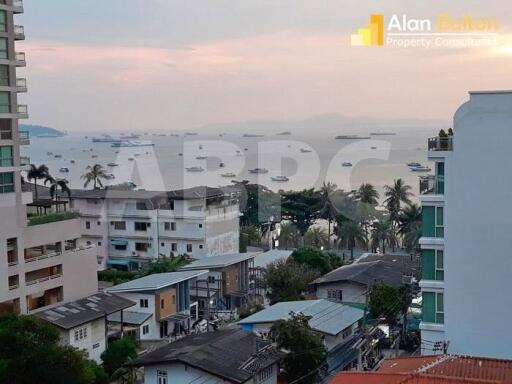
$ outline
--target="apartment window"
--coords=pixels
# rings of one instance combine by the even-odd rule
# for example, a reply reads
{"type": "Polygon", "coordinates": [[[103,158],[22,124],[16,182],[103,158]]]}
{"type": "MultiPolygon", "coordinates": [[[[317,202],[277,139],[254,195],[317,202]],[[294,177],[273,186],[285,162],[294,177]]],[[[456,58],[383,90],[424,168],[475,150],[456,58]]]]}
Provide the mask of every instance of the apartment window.
{"type": "Polygon", "coordinates": [[[176,231],[176,222],[172,222],[170,223],[171,225],[171,231],[176,231]]]}
{"type": "Polygon", "coordinates": [[[0,65],[0,85],[3,86],[9,86],[9,66],[7,65],[0,65]]]}
{"type": "Polygon", "coordinates": [[[178,247],[177,243],[171,243],[171,251],[176,252],[177,250],[177,245],[178,247]]]}
{"type": "Polygon", "coordinates": [[[94,344],[93,344],[92,348],[95,349],[99,348],[100,347],[100,343],[96,343],[94,344]]]}
{"type": "Polygon", "coordinates": [[[199,247],[199,249],[203,249],[203,244],[200,244],[199,247]]]}
{"type": "Polygon", "coordinates": [[[442,250],[426,249],[421,250],[422,275],[422,279],[427,280],[433,280],[444,281],[444,253],[442,250]]]}
{"type": "Polygon", "coordinates": [[[266,380],[272,376],[273,372],[273,366],[270,366],[264,369],[259,372],[259,381],[261,382],[266,380]]]}
{"type": "Polygon", "coordinates": [[[208,276],[208,283],[212,284],[215,283],[215,276],[208,276]]]}
{"type": "Polygon", "coordinates": [[[165,300],[163,299],[161,299],[160,304],[161,309],[164,309],[165,307],[165,300]]]}
{"type": "Polygon", "coordinates": [[[327,293],[328,299],[334,299],[332,300],[342,301],[342,290],[336,289],[328,289],[327,293]]]}
{"type": "Polygon", "coordinates": [[[444,194],[444,182],[445,180],[444,175],[445,171],[444,162],[437,162],[436,165],[436,190],[438,194],[444,194]]]}
{"type": "Polygon", "coordinates": [[[436,237],[444,237],[444,219],[443,214],[444,216],[444,211],[443,207],[436,207],[436,237]]]}
{"type": "Polygon", "coordinates": [[[442,293],[436,293],[436,323],[443,324],[444,324],[444,294],[442,293]]]}
{"type": "Polygon", "coordinates": [[[148,243],[144,243],[136,242],[135,245],[135,249],[136,251],[147,252],[150,247],[148,243]]]}
{"type": "Polygon", "coordinates": [[[422,295],[422,320],[427,323],[431,323],[444,324],[444,297],[443,293],[437,292],[428,292],[424,291],[422,295]]]}
{"type": "Polygon", "coordinates": [[[0,92],[0,113],[9,113],[11,112],[11,108],[10,93],[8,92],[0,92]]]}
{"type": "Polygon", "coordinates": [[[166,371],[158,370],[157,371],[157,384],[168,384],[168,376],[166,371]]]}
{"type": "Polygon", "coordinates": [[[198,224],[199,229],[200,228],[203,228],[203,224],[198,224]]]}
{"type": "Polygon", "coordinates": [[[100,226],[101,224],[101,222],[99,221],[97,221],[97,226],[100,226]]]}
{"type": "Polygon", "coordinates": [[[146,203],[147,202],[136,202],[136,210],[146,210],[148,209],[146,203]]]}
{"type": "Polygon", "coordinates": [[[149,333],[149,325],[143,325],[142,330],[143,335],[145,335],[149,333]]]}
{"type": "Polygon", "coordinates": [[[186,251],[188,252],[192,252],[192,244],[187,244],[186,247],[186,251]]]}
{"type": "Polygon", "coordinates": [[[172,297],[172,304],[175,305],[176,303],[176,297],[174,294],[172,297]]]}
{"type": "Polygon", "coordinates": [[[436,250],[435,270],[435,274],[436,280],[443,281],[444,281],[444,251],[440,250],[436,250]]]}
{"type": "Polygon", "coordinates": [[[165,247],[165,243],[162,242],[161,245],[161,247],[165,247]]]}
{"type": "Polygon", "coordinates": [[[114,245],[114,249],[117,250],[122,251],[126,251],[127,249],[127,245],[125,244],[121,245],[114,245]]]}
{"type": "Polygon", "coordinates": [[[0,167],[9,167],[13,166],[13,147],[11,146],[0,146],[0,167]]]}
{"type": "Polygon", "coordinates": [[[174,210],[175,209],[174,206],[174,201],[172,200],[169,201],[170,209],[170,210],[174,210]]]}
{"type": "Polygon", "coordinates": [[[169,231],[170,229],[170,222],[164,222],[164,230],[169,231]]]}
{"type": "Polygon", "coordinates": [[[145,222],[136,222],[135,221],[134,226],[135,231],[147,231],[147,228],[150,227],[150,224],[145,222]]]}
{"type": "Polygon", "coordinates": [[[148,308],[148,299],[140,299],[139,303],[141,308],[148,308]]]}
{"type": "Polygon", "coordinates": [[[0,119],[0,140],[12,140],[12,125],[11,120],[7,119],[0,119]]]}
{"type": "Polygon", "coordinates": [[[14,192],[14,173],[12,172],[8,172],[6,173],[0,173],[0,193],[9,193],[14,192]]]}
{"type": "Polygon", "coordinates": [[[7,15],[5,10],[1,10],[3,11],[0,11],[0,32],[6,32],[7,30],[7,15]]]}
{"type": "Polygon", "coordinates": [[[441,238],[444,237],[444,217],[443,219],[444,212],[443,207],[425,206],[422,209],[422,218],[423,222],[422,225],[423,231],[422,235],[425,237],[437,237],[441,238]]]}
{"type": "Polygon", "coordinates": [[[87,327],[83,327],[74,330],[74,338],[75,342],[77,342],[83,340],[87,338],[87,327]]]}
{"type": "Polygon", "coordinates": [[[100,246],[103,244],[99,241],[98,243],[97,241],[97,245],[100,246]]]}
{"type": "Polygon", "coordinates": [[[91,224],[90,221],[86,221],[85,224],[86,229],[90,229],[91,228],[91,224]]]}
{"type": "Polygon", "coordinates": [[[116,221],[112,222],[113,225],[115,230],[126,230],[126,222],[124,221],[116,221]]]}
{"type": "Polygon", "coordinates": [[[0,59],[8,59],[8,41],[6,37],[2,37],[1,39],[0,37],[0,59]]]}

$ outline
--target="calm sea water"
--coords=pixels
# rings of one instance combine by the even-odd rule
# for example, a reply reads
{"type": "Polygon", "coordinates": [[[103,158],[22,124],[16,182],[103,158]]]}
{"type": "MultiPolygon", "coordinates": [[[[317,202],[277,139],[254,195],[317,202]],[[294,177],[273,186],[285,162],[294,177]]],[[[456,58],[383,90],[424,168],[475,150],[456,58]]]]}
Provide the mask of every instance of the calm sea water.
{"type": "Polygon", "coordinates": [[[257,182],[275,190],[283,189],[294,190],[319,186],[325,181],[332,181],[345,190],[355,189],[363,182],[373,183],[381,192],[384,185],[393,183],[393,179],[402,178],[413,187],[414,194],[418,192],[418,174],[409,170],[406,163],[415,161],[427,165],[427,137],[435,135],[436,129],[429,127],[386,127],[374,128],[352,127],[342,131],[325,130],[301,132],[294,132],[290,135],[266,134],[262,137],[243,137],[242,133],[208,133],[191,136],[170,136],[170,132],[163,136],[152,134],[141,135],[139,141],[149,141],[155,144],[151,147],[114,148],[108,143],[93,143],[90,139],[100,134],[73,134],[60,138],[31,138],[31,145],[22,148],[23,155],[30,156],[32,164],[46,164],[54,176],[68,179],[72,188],[83,188],[83,182],[80,178],[87,165],[102,164],[115,176],[115,180],[104,181],[106,185],[132,181],[140,187],[149,190],[176,189],[200,185],[217,186],[229,185],[232,179],[257,182]],[[366,136],[375,131],[397,133],[391,136],[371,136],[371,140],[335,140],[336,135],[358,134],[366,136]],[[255,167],[266,168],[270,172],[263,174],[252,174],[247,171],[255,167]],[[290,178],[288,182],[271,181],[271,176],[284,175],[290,178]],[[201,166],[205,172],[187,172],[184,167],[201,166]],[[222,173],[235,173],[235,178],[221,177],[222,173]],[[106,167],[109,162],[118,163],[118,167],[106,167]],[[63,173],[58,170],[63,167],[69,168],[69,173],[63,173]],[[196,159],[197,156],[207,156],[207,159],[196,159]],[[341,166],[350,162],[353,166],[341,166]],[[226,166],[220,167],[221,161],[226,166]]]}

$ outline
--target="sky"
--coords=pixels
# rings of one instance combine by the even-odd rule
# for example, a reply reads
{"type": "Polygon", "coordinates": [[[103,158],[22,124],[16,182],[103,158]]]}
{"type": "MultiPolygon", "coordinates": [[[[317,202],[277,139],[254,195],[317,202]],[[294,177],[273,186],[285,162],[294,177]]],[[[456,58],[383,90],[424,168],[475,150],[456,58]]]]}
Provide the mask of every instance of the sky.
{"type": "Polygon", "coordinates": [[[70,132],[91,131],[145,131],[190,129],[208,124],[256,120],[298,120],[317,115],[336,113],[347,116],[363,116],[380,119],[401,118],[450,120],[457,107],[466,100],[468,91],[478,89],[512,89],[512,2],[491,0],[433,1],[424,2],[391,0],[374,1],[358,0],[24,0],[25,13],[16,17],[16,23],[25,26],[26,41],[16,43],[27,55],[27,68],[19,70],[18,77],[27,77],[29,92],[21,98],[29,105],[30,123],[45,125],[70,132]],[[440,13],[499,19],[499,47],[431,48],[350,47],[350,35],[365,24],[372,13],[403,14],[418,18],[433,18],[440,13]]]}

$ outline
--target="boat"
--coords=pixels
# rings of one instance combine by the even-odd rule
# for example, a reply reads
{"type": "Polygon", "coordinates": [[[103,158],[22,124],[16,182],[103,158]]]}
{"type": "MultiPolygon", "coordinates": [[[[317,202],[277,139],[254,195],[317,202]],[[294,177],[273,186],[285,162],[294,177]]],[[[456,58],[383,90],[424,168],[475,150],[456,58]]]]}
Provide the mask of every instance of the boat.
{"type": "Polygon", "coordinates": [[[120,142],[115,142],[111,144],[111,147],[137,147],[154,146],[154,143],[149,142],[133,141],[122,141],[120,142]]]}
{"type": "Polygon", "coordinates": [[[278,135],[291,135],[291,132],[287,131],[282,132],[276,134],[278,135]]]}
{"type": "Polygon", "coordinates": [[[225,167],[225,163],[224,162],[220,162],[219,165],[220,169],[221,168],[225,167]]]}
{"type": "Polygon", "coordinates": [[[263,168],[253,168],[255,169],[251,169],[250,168],[249,173],[256,174],[264,174],[270,172],[267,169],[263,168]]]}
{"type": "Polygon", "coordinates": [[[108,180],[112,180],[116,178],[115,177],[113,174],[106,174],[105,173],[104,178],[108,180]]]}
{"type": "Polygon", "coordinates": [[[72,164],[75,164],[75,160],[70,160],[71,165],[72,164]]]}
{"type": "Polygon", "coordinates": [[[372,136],[389,136],[396,135],[396,133],[392,132],[373,132],[369,134],[372,136]]]}
{"type": "Polygon", "coordinates": [[[189,172],[203,172],[204,170],[205,169],[199,166],[192,166],[194,167],[190,167],[184,168],[189,172]]]}
{"type": "Polygon", "coordinates": [[[96,158],[99,156],[97,155],[92,155],[91,158],[96,158]]]}
{"type": "Polygon", "coordinates": [[[285,176],[274,176],[270,178],[272,179],[270,180],[280,182],[285,182],[289,181],[289,178],[285,176]]]}
{"type": "Polygon", "coordinates": [[[122,134],[121,139],[124,140],[139,139],[140,137],[140,135],[135,134],[132,134],[128,135],[123,135],[122,134]]]}
{"type": "Polygon", "coordinates": [[[371,149],[373,149],[373,150],[378,148],[376,146],[372,146],[371,149]]]}
{"type": "Polygon", "coordinates": [[[128,161],[134,161],[134,158],[130,157],[129,159],[128,157],[128,161]]]}
{"type": "Polygon", "coordinates": [[[262,134],[243,134],[243,137],[249,138],[260,137],[264,137],[264,135],[262,134]]]}
{"type": "Polygon", "coordinates": [[[226,173],[221,174],[221,177],[236,177],[236,175],[234,173],[230,172],[226,173]]]}
{"type": "Polygon", "coordinates": [[[56,154],[58,155],[54,155],[54,158],[62,158],[62,155],[56,154]]]}
{"type": "Polygon", "coordinates": [[[351,135],[350,135],[339,135],[335,137],[335,139],[352,140],[370,139],[370,136],[351,135]]]}
{"type": "Polygon", "coordinates": [[[348,162],[343,162],[342,165],[344,167],[352,167],[352,163],[348,162]]]}
{"type": "Polygon", "coordinates": [[[194,136],[199,135],[195,132],[187,132],[183,135],[190,136],[194,136]]]}
{"type": "Polygon", "coordinates": [[[110,167],[114,167],[118,166],[118,164],[113,162],[111,162],[106,165],[110,167]]]}
{"type": "Polygon", "coordinates": [[[406,164],[407,166],[412,167],[420,167],[421,165],[420,163],[416,162],[410,162],[406,164]]]}
{"type": "Polygon", "coordinates": [[[46,153],[48,157],[49,156],[53,155],[53,152],[48,152],[46,153]]]}
{"type": "Polygon", "coordinates": [[[178,153],[178,156],[183,156],[183,153],[178,153]]]}
{"type": "Polygon", "coordinates": [[[308,149],[302,148],[300,150],[301,153],[309,153],[313,151],[308,149]]]}
{"type": "Polygon", "coordinates": [[[200,160],[204,160],[208,158],[208,156],[197,156],[196,159],[200,160]]]}
{"type": "Polygon", "coordinates": [[[64,173],[68,173],[69,171],[70,170],[66,167],[63,167],[59,169],[59,172],[64,173]]]}
{"type": "Polygon", "coordinates": [[[410,170],[414,172],[430,172],[431,170],[431,168],[427,166],[419,166],[415,167],[410,167],[410,170]]]}
{"type": "Polygon", "coordinates": [[[110,137],[103,137],[99,138],[96,137],[92,138],[92,142],[99,143],[119,143],[123,141],[123,140],[110,137]]]}
{"type": "Polygon", "coordinates": [[[248,148],[244,148],[244,151],[248,151],[248,148]]]}

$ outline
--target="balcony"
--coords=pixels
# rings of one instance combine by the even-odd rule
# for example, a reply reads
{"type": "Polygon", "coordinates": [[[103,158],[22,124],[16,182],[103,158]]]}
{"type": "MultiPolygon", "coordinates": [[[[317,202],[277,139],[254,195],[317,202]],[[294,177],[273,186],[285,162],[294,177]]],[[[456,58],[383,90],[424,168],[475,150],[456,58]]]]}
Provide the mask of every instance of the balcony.
{"type": "Polygon", "coordinates": [[[19,135],[20,145],[30,145],[30,136],[28,131],[19,131],[19,135]]]}
{"type": "Polygon", "coordinates": [[[13,12],[16,14],[23,13],[24,11],[24,9],[23,0],[12,0],[13,12]]]}
{"type": "Polygon", "coordinates": [[[436,136],[438,137],[432,137],[428,139],[428,151],[452,151],[453,149],[453,136],[442,137],[436,136]]]}
{"type": "Polygon", "coordinates": [[[26,78],[17,78],[16,81],[16,91],[19,93],[23,93],[27,92],[27,83],[26,78]]]}
{"type": "Polygon", "coordinates": [[[75,212],[67,211],[64,212],[56,213],[50,213],[45,215],[33,216],[27,219],[29,220],[28,225],[31,226],[44,224],[74,219],[78,217],[78,216],[75,212]]]}
{"type": "Polygon", "coordinates": [[[20,166],[27,166],[31,164],[30,159],[30,157],[26,156],[20,156],[20,166]]]}
{"type": "Polygon", "coordinates": [[[436,176],[437,175],[427,175],[425,176],[420,176],[419,181],[419,191],[420,195],[444,195],[444,176],[440,175],[436,176]]]}
{"type": "Polygon", "coordinates": [[[24,119],[28,118],[28,106],[24,104],[18,104],[17,107],[17,114],[19,119],[24,119]]]}
{"type": "Polygon", "coordinates": [[[24,26],[18,25],[14,25],[14,34],[15,40],[25,40],[25,35],[24,26]]]}
{"type": "Polygon", "coordinates": [[[26,57],[25,52],[15,52],[15,57],[14,59],[16,66],[21,67],[25,67],[26,65],[26,57]]]}

